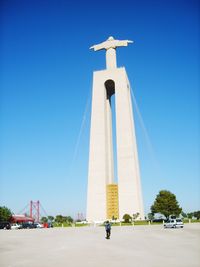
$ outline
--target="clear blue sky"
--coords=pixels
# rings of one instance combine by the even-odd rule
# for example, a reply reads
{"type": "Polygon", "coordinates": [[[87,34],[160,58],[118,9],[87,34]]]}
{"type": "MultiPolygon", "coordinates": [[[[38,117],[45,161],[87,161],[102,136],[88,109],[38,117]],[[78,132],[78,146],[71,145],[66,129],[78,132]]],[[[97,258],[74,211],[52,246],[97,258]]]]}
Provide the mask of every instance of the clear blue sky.
{"type": "Polygon", "coordinates": [[[132,39],[135,43],[125,48],[119,48],[117,52],[118,66],[125,66],[146,128],[151,147],[135,113],[135,118],[145,210],[147,214],[157,194],[162,188],[175,193],[182,209],[186,212],[200,210],[200,143],[199,106],[200,102],[199,87],[199,46],[200,48],[199,23],[200,14],[198,1],[193,0],[171,1],[133,1],[71,1],[1,0],[1,21],[0,36],[1,40],[0,51],[0,95],[1,99],[0,132],[0,204],[8,207],[17,214],[31,200],[40,200],[47,213],[53,215],[59,214],[75,216],[79,211],[85,214],[86,202],[91,94],[92,84],[92,71],[105,68],[105,53],[101,51],[95,53],[89,50],[90,46],[104,41],[111,35],[118,39],[132,39]]]}

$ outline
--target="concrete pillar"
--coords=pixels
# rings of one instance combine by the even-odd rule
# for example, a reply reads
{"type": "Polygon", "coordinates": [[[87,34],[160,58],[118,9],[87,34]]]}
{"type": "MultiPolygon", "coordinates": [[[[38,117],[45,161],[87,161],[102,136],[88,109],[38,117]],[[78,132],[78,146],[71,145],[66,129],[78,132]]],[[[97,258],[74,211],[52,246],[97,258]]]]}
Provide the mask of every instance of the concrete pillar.
{"type": "Polygon", "coordinates": [[[114,81],[115,86],[116,120],[117,150],[117,163],[118,167],[117,171],[118,179],[119,201],[119,216],[121,220],[125,212],[131,215],[134,213],[139,212],[142,220],[144,217],[140,178],[138,156],[134,124],[132,111],[132,107],[129,82],[126,73],[125,68],[117,68],[94,72],[91,122],[90,143],[89,169],[88,180],[87,218],[90,221],[102,221],[106,219],[106,185],[114,182],[113,169],[112,129],[111,108],[107,96],[105,85],[106,81],[110,80],[114,81]]]}

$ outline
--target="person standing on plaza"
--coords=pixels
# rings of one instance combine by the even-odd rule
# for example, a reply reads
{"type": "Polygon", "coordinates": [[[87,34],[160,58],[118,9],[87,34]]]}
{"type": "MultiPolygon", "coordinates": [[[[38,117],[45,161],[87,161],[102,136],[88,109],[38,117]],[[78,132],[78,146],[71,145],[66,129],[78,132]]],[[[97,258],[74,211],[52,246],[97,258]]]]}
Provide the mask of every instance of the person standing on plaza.
{"type": "Polygon", "coordinates": [[[111,225],[109,221],[106,221],[105,225],[106,235],[106,239],[110,239],[111,231],[111,225]]]}

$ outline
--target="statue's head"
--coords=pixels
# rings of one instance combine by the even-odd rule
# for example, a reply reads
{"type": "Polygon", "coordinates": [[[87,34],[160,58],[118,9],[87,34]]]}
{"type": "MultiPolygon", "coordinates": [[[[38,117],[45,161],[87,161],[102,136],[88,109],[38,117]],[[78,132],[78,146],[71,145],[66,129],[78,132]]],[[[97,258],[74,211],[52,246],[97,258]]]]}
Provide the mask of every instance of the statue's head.
{"type": "Polygon", "coordinates": [[[108,39],[108,41],[110,41],[114,40],[114,39],[111,35],[108,39]]]}

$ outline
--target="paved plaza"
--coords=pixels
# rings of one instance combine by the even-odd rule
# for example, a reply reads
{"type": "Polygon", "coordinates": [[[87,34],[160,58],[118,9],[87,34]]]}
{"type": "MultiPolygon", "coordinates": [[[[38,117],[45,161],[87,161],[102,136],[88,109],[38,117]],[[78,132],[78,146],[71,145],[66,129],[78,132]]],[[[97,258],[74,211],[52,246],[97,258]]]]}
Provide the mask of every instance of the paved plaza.
{"type": "Polygon", "coordinates": [[[112,232],[110,240],[105,239],[105,232],[103,227],[91,227],[36,229],[8,230],[0,230],[0,267],[84,267],[101,267],[105,266],[114,267],[146,267],[200,267],[200,223],[197,224],[186,224],[183,229],[163,229],[162,225],[153,226],[117,227],[112,227],[112,232]]]}

